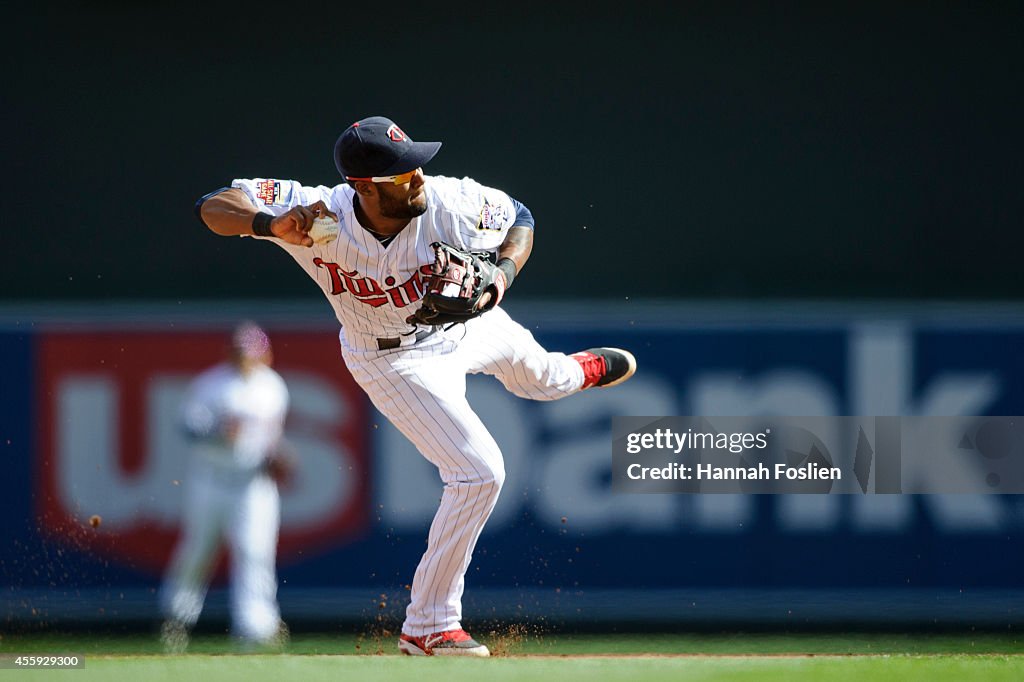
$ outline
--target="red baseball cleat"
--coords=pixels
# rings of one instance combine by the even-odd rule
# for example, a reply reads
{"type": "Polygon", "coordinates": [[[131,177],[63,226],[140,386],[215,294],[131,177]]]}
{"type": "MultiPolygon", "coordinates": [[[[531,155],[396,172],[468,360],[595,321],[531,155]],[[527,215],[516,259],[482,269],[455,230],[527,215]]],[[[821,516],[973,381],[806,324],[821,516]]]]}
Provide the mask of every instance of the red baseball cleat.
{"type": "Polygon", "coordinates": [[[490,655],[488,648],[474,640],[471,636],[462,629],[439,632],[427,636],[414,637],[403,633],[400,637],[398,644],[399,651],[403,654],[417,656],[446,655],[456,655],[486,657],[490,655]]]}
{"type": "Polygon", "coordinates": [[[584,372],[584,383],[581,390],[595,386],[600,387],[609,387],[622,383],[631,377],[636,371],[636,361],[634,356],[627,351],[615,348],[601,347],[575,353],[570,356],[580,364],[584,372]]]}

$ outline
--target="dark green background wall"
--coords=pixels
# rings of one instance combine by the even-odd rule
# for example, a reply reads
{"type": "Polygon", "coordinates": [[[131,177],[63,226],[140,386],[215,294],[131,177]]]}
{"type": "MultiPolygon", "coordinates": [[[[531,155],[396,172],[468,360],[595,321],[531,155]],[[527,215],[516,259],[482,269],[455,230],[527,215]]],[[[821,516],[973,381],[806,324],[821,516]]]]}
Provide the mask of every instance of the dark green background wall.
{"type": "Polygon", "coordinates": [[[244,4],[202,14],[173,5],[105,2],[48,12],[21,7],[5,27],[4,198],[0,277],[3,299],[270,296],[318,295],[285,253],[266,244],[214,237],[191,217],[194,198],[235,178],[263,175],[327,184],[337,182],[330,151],[336,136],[349,122],[371,113],[392,116],[413,138],[445,141],[429,172],[472,176],[522,199],[539,218],[535,254],[515,289],[521,296],[666,297],[744,296],[1024,297],[1021,268],[1024,34],[1018,3],[805,4],[769,8],[763,3],[489,5],[482,3],[402,3],[244,4]]]}

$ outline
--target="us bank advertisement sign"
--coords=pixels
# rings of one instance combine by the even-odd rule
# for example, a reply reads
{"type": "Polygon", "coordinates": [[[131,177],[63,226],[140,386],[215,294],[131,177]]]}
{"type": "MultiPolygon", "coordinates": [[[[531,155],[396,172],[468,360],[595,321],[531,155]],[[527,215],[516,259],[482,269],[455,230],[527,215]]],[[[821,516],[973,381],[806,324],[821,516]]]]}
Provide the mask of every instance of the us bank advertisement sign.
{"type": "MultiPolygon", "coordinates": [[[[503,450],[507,478],[497,506],[481,537],[466,582],[477,588],[556,590],[562,595],[624,590],[633,594],[684,588],[880,588],[1019,589],[1024,546],[1018,423],[1003,416],[1024,414],[1024,326],[1002,320],[978,322],[948,316],[940,323],[842,321],[835,316],[790,321],[666,324],[636,323],[626,314],[613,324],[601,319],[549,319],[527,324],[538,340],[551,351],[572,352],[600,344],[627,348],[637,356],[639,370],[627,383],[543,404],[517,399],[491,377],[469,376],[467,397],[503,450]]],[[[0,441],[10,474],[1,481],[11,540],[0,549],[0,574],[13,595],[30,588],[73,594],[78,589],[155,588],[176,539],[188,447],[178,427],[179,408],[190,378],[221,359],[227,326],[189,324],[188,320],[145,332],[132,325],[78,323],[74,328],[37,326],[0,331],[3,418],[0,441]]],[[[335,329],[283,324],[267,327],[293,403],[285,431],[301,457],[297,480],[283,492],[279,567],[282,589],[402,591],[411,578],[443,487],[436,471],[371,405],[343,367],[335,329]]]]}

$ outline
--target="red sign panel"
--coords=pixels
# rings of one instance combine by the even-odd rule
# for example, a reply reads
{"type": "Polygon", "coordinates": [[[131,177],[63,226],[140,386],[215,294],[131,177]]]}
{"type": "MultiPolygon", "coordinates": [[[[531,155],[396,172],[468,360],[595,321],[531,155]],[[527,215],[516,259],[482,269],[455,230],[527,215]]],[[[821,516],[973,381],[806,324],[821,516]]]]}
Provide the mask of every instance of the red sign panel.
{"type": "MultiPolygon", "coordinates": [[[[191,380],[200,372],[226,359],[228,332],[143,333],[127,331],[107,331],[100,333],[50,333],[41,335],[38,344],[38,444],[36,512],[41,528],[52,538],[66,541],[98,555],[157,575],[164,568],[176,541],[191,448],[179,426],[181,404],[191,380]]],[[[332,333],[271,332],[276,369],[285,378],[292,400],[285,434],[299,455],[300,467],[291,485],[282,491],[282,521],[278,558],[283,563],[311,557],[318,550],[343,545],[367,531],[369,515],[368,401],[341,361],[337,337],[332,333]]]]}

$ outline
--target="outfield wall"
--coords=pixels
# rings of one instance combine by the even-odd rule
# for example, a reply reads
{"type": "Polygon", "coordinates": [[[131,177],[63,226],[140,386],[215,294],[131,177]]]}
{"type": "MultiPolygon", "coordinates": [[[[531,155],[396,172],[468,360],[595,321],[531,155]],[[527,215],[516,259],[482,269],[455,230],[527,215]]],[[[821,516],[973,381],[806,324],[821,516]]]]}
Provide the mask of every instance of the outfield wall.
{"type": "MultiPolygon", "coordinates": [[[[628,384],[550,404],[515,399],[490,378],[472,377],[469,396],[506,453],[507,484],[467,576],[467,615],[575,621],[800,625],[809,623],[1019,625],[1024,597],[1024,501],[1018,496],[855,496],[613,495],[610,491],[610,416],[687,414],[882,415],[1024,414],[1024,316],[1009,306],[763,304],[684,305],[653,302],[588,305],[520,303],[509,308],[549,349],[570,351],[601,344],[634,349],[641,369],[628,384]]],[[[340,621],[373,617],[383,594],[390,614],[398,612],[441,490],[436,473],[371,407],[344,369],[324,305],[269,303],[259,304],[10,307],[0,311],[0,441],[7,472],[1,483],[7,541],[0,550],[0,571],[7,622],[134,619],[153,614],[156,586],[176,536],[186,446],[175,426],[176,411],[189,377],[220,358],[225,330],[244,317],[267,324],[294,401],[287,434],[303,455],[297,483],[284,494],[280,555],[281,601],[286,617],[340,621]],[[87,523],[94,513],[104,519],[96,530],[87,523]]],[[[222,596],[214,595],[211,610],[222,609],[222,596]]]]}

